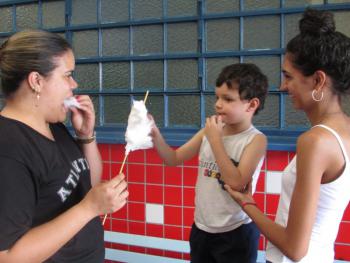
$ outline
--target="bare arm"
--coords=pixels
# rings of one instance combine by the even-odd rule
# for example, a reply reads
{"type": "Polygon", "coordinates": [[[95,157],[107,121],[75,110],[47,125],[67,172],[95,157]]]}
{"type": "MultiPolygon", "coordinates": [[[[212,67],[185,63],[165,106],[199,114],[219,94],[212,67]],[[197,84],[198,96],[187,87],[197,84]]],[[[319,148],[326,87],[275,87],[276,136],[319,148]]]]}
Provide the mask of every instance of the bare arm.
{"type": "MultiPolygon", "coordinates": [[[[295,261],[298,261],[306,255],[316,214],[320,185],[322,176],[328,165],[330,157],[327,152],[322,142],[322,138],[315,136],[313,133],[309,132],[299,137],[297,145],[297,171],[296,182],[291,201],[287,226],[283,227],[267,218],[259,209],[254,206],[245,206],[245,212],[249,215],[269,241],[279,248],[283,254],[295,261]]],[[[242,194],[233,190],[227,186],[226,188],[235,199],[240,203],[254,200],[251,195],[242,194]]]]}
{"type": "Polygon", "coordinates": [[[215,116],[210,117],[212,118],[207,118],[205,132],[210,144],[216,160],[216,162],[220,170],[221,177],[220,179],[230,186],[233,189],[238,191],[244,188],[250,181],[260,161],[266,153],[267,141],[265,135],[261,134],[256,135],[250,143],[244,150],[241,157],[238,167],[237,167],[231,162],[230,158],[227,154],[222,141],[221,120],[215,116]]]}
{"type": "MultiPolygon", "coordinates": [[[[71,108],[72,114],[72,123],[76,133],[78,137],[84,138],[88,138],[92,136],[94,132],[95,120],[95,114],[93,104],[89,96],[81,95],[76,97],[80,105],[79,109],[75,108],[71,108]]],[[[88,144],[81,144],[81,148],[89,164],[91,177],[91,182],[93,186],[100,182],[103,168],[100,154],[97,145],[96,140],[88,144]]]]}
{"type": "Polygon", "coordinates": [[[156,149],[158,153],[165,163],[170,166],[175,166],[180,164],[184,161],[192,158],[198,154],[204,133],[203,130],[198,131],[190,140],[180,147],[175,150],[170,147],[165,141],[162,135],[154,123],[152,131],[153,142],[156,149]]]}
{"type": "Polygon", "coordinates": [[[128,192],[125,190],[127,185],[124,179],[124,175],[120,175],[106,183],[100,184],[91,189],[83,200],[79,203],[51,221],[31,229],[20,238],[10,249],[0,252],[0,262],[5,263],[14,263],[19,262],[28,263],[41,262],[47,259],[51,256],[73,237],[78,232],[93,218],[101,214],[118,210],[125,205],[128,192]]]}
{"type": "Polygon", "coordinates": [[[91,182],[92,186],[98,184],[101,180],[102,171],[103,169],[101,156],[98,148],[96,140],[88,144],[81,144],[81,148],[89,164],[90,170],[91,182]]]}

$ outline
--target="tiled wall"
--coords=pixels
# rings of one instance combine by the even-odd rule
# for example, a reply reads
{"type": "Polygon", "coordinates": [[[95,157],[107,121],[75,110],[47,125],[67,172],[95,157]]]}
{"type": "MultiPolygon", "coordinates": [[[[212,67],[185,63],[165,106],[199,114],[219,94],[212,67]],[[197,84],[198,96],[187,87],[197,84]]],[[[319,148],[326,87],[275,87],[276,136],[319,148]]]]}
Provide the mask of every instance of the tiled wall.
{"type": "MultiPolygon", "coordinates": [[[[130,194],[127,205],[119,211],[108,216],[104,226],[105,230],[182,240],[188,240],[191,226],[193,222],[194,202],[195,185],[197,173],[197,158],[185,162],[183,166],[173,167],[164,166],[156,151],[152,149],[134,151],[129,154],[124,170],[127,177],[128,187],[130,194]]],[[[284,168],[293,157],[295,153],[284,151],[269,151],[260,175],[255,195],[255,199],[261,210],[271,218],[274,219],[278,203],[280,189],[281,173],[284,168]]],[[[119,172],[124,156],[124,145],[99,144],[104,166],[103,180],[108,180],[119,172]]],[[[350,234],[350,208],[350,204],[344,214],[335,246],[336,259],[350,260],[350,234]]],[[[152,249],[105,243],[106,247],[178,258],[189,259],[189,255],[152,249]]],[[[261,236],[259,249],[264,251],[266,242],[265,238],[261,236]]]]}

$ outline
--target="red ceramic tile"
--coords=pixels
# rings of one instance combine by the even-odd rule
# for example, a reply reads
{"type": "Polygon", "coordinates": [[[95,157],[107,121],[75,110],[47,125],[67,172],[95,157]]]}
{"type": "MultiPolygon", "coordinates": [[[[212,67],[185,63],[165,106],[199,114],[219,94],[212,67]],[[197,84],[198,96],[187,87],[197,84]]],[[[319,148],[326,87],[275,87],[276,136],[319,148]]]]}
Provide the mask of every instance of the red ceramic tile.
{"type": "Polygon", "coordinates": [[[256,192],[265,192],[265,172],[261,171],[257,182],[256,188],[256,192]]]}
{"type": "Polygon", "coordinates": [[[260,235],[259,242],[259,244],[258,249],[261,250],[265,250],[265,239],[263,235],[260,235]]]}
{"type": "Polygon", "coordinates": [[[192,206],[192,208],[195,204],[194,205],[195,195],[195,188],[191,187],[184,187],[183,190],[183,205],[186,206],[192,206]]]}
{"type": "Polygon", "coordinates": [[[188,241],[189,241],[191,231],[191,227],[184,227],[183,230],[183,240],[188,241]]]}
{"type": "Polygon", "coordinates": [[[167,257],[171,258],[182,259],[182,253],[171,251],[164,251],[164,255],[167,257]]]}
{"type": "Polygon", "coordinates": [[[144,202],[145,198],[145,188],[144,184],[140,184],[130,183],[128,185],[129,196],[128,199],[129,201],[133,201],[144,202]]]}
{"type": "Polygon", "coordinates": [[[133,234],[144,235],[145,235],[145,223],[137,222],[133,222],[129,221],[128,223],[128,227],[129,233],[133,234]]]}
{"type": "Polygon", "coordinates": [[[104,161],[110,161],[110,145],[108,144],[98,144],[98,148],[102,159],[104,161]]]}
{"type": "Polygon", "coordinates": [[[128,228],[127,221],[123,220],[119,220],[113,219],[112,222],[112,231],[117,232],[127,233],[128,232],[128,228]]]}
{"type": "Polygon", "coordinates": [[[164,256],[164,250],[158,249],[153,249],[147,248],[146,251],[147,254],[158,256],[164,256]]]}
{"type": "Polygon", "coordinates": [[[335,259],[339,260],[350,261],[350,245],[344,245],[336,244],[335,247],[335,259]]]}
{"type": "Polygon", "coordinates": [[[126,219],[127,217],[127,204],[125,205],[120,209],[112,214],[112,218],[121,219],[126,219]]]}
{"type": "Polygon", "coordinates": [[[266,213],[269,214],[275,215],[277,210],[279,199],[279,195],[271,194],[267,194],[266,197],[266,213]]]}
{"type": "Polygon", "coordinates": [[[138,246],[130,246],[129,249],[129,251],[139,253],[146,253],[146,248],[138,246]]]}
{"type": "MultiPolygon", "coordinates": [[[[121,167],[121,163],[111,163],[111,169],[110,174],[112,179],[113,178],[119,174],[121,167]]],[[[127,180],[126,164],[125,166],[124,164],[123,171],[121,171],[122,174],[123,172],[126,177],[127,180]]]]}
{"type": "Polygon", "coordinates": [[[139,163],[145,163],[145,154],[144,150],[137,150],[130,152],[127,159],[128,162],[139,163]]]}
{"type": "MultiPolygon", "coordinates": [[[[104,230],[109,231],[112,229],[111,226],[111,221],[110,214],[108,214],[104,224],[103,227],[104,230]]],[[[101,215],[100,217],[101,221],[101,225],[104,219],[104,215],[101,215]]]]}
{"type": "Polygon", "coordinates": [[[263,161],[263,163],[261,169],[263,172],[266,168],[266,163],[267,157],[266,155],[263,161]]]}
{"type": "Polygon", "coordinates": [[[152,203],[163,204],[163,186],[155,185],[146,185],[146,202],[148,203],[152,203]]]}
{"type": "Polygon", "coordinates": [[[182,226],[182,207],[168,206],[164,206],[164,223],[166,224],[173,225],[177,225],[182,226]]]}
{"type": "Polygon", "coordinates": [[[343,216],[342,221],[350,221],[350,202],[344,212],[343,216]]]}
{"type": "Polygon", "coordinates": [[[296,153],[294,152],[289,152],[289,162],[293,159],[296,153]]]}
{"type": "Polygon", "coordinates": [[[163,184],[163,166],[157,165],[148,165],[147,163],[146,168],[146,182],[148,183],[159,184],[163,184]]]}
{"type": "Polygon", "coordinates": [[[191,257],[189,253],[183,253],[183,259],[189,261],[190,261],[191,257]]]}
{"type": "Polygon", "coordinates": [[[128,220],[139,221],[145,221],[145,204],[143,203],[135,203],[129,202],[128,205],[128,220]]]}
{"type": "Polygon", "coordinates": [[[286,166],[287,166],[288,162],[288,152],[286,151],[268,151],[267,156],[267,170],[272,171],[283,171],[286,166]]]}
{"type": "Polygon", "coordinates": [[[111,160],[115,162],[122,162],[124,158],[125,154],[125,145],[119,144],[112,144],[114,145],[110,145],[110,148],[111,160]]]}
{"type": "Polygon", "coordinates": [[[164,229],[165,233],[164,231],[165,238],[173,239],[182,240],[182,227],[174,226],[166,226],[165,224],[164,229]]]}
{"type": "Polygon", "coordinates": [[[256,202],[259,209],[263,212],[265,211],[265,195],[262,193],[255,193],[253,197],[254,197],[255,202],[256,202]]]}
{"type": "Polygon", "coordinates": [[[145,151],[146,153],[146,163],[151,164],[149,163],[154,164],[162,164],[163,162],[159,155],[155,149],[149,149],[145,151]]]}
{"type": "Polygon", "coordinates": [[[106,162],[103,162],[102,178],[100,178],[104,181],[109,181],[110,179],[110,171],[111,167],[110,163],[106,162]]]}
{"type": "Polygon", "coordinates": [[[350,234],[349,236],[350,230],[350,223],[348,222],[342,222],[339,227],[339,230],[338,235],[336,241],[336,242],[345,243],[350,245],[350,234]]]}
{"type": "Polygon", "coordinates": [[[196,166],[195,168],[189,167],[184,167],[183,170],[183,176],[184,186],[195,186],[197,179],[198,173],[198,169],[196,166]]]}
{"type": "MultiPolygon", "coordinates": [[[[112,246],[113,249],[115,249],[127,251],[129,250],[129,245],[119,244],[113,243],[112,246]]],[[[113,263],[115,263],[114,260],[113,263]]]]}
{"type": "Polygon", "coordinates": [[[183,225],[186,226],[191,227],[194,221],[194,208],[188,208],[184,207],[183,210],[183,225]]]}
{"type": "Polygon", "coordinates": [[[181,206],[182,204],[182,191],[181,187],[166,186],[164,189],[165,192],[164,193],[165,198],[164,203],[167,205],[176,205],[181,206]]]}
{"type": "Polygon", "coordinates": [[[198,156],[196,156],[191,159],[184,162],[184,166],[198,166],[198,156]]]}
{"type": "Polygon", "coordinates": [[[127,172],[128,176],[128,180],[129,182],[133,182],[144,183],[145,181],[145,168],[143,164],[130,164],[129,163],[127,172]]]}
{"type": "Polygon", "coordinates": [[[181,167],[177,167],[165,166],[164,169],[164,180],[166,185],[176,185],[181,186],[182,184],[182,169],[181,167]]]}
{"type": "Polygon", "coordinates": [[[163,238],[164,236],[163,225],[153,224],[146,224],[146,235],[149,236],[159,237],[163,238]]]}

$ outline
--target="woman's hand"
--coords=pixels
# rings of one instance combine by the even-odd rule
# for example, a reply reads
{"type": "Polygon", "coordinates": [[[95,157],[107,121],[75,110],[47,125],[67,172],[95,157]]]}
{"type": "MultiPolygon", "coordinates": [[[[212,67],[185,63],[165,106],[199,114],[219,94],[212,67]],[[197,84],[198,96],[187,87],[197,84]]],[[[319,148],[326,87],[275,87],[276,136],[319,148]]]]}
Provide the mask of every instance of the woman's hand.
{"type": "Polygon", "coordinates": [[[88,138],[93,136],[95,124],[95,113],[93,104],[89,96],[85,95],[80,95],[75,97],[80,105],[79,109],[74,107],[71,108],[71,119],[73,127],[77,136],[83,138],[88,138]]]}
{"type": "Polygon", "coordinates": [[[114,212],[120,209],[126,204],[126,200],[129,194],[127,190],[127,183],[125,180],[125,175],[121,173],[117,176],[110,180],[110,181],[98,184],[90,190],[82,201],[82,204],[91,212],[94,217],[100,215],[114,212]]]}
{"type": "Polygon", "coordinates": [[[243,203],[252,202],[254,202],[254,200],[252,196],[252,181],[250,181],[245,188],[240,191],[233,190],[229,185],[225,184],[224,187],[231,196],[241,207],[243,203]]]}

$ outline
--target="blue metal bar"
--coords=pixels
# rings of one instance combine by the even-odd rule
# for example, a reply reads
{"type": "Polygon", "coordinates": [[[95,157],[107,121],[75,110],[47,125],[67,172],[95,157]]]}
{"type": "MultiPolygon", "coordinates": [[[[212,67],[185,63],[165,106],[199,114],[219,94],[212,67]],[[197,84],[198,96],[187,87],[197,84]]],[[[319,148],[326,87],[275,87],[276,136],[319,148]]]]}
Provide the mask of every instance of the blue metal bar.
{"type": "Polygon", "coordinates": [[[197,41],[198,45],[198,51],[201,55],[198,60],[198,82],[200,94],[200,127],[204,127],[206,115],[205,112],[206,107],[205,104],[205,96],[203,92],[206,90],[206,82],[207,76],[206,78],[206,73],[205,58],[204,60],[203,54],[206,50],[207,43],[205,33],[205,23],[203,19],[202,18],[205,10],[204,9],[204,5],[203,1],[199,0],[197,2],[197,12],[199,16],[197,32],[198,32],[198,37],[197,41]]]}

